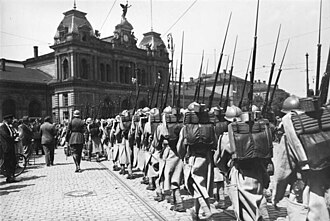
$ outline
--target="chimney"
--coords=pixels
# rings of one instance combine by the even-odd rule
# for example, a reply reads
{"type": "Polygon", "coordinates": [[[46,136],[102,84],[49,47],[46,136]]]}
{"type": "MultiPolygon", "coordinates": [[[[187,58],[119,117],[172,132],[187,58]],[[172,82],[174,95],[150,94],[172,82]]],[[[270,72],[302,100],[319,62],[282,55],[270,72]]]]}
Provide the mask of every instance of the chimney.
{"type": "Polygon", "coordinates": [[[38,46],[33,46],[34,50],[34,58],[38,58],[38,46]]]}
{"type": "Polygon", "coordinates": [[[1,64],[2,68],[1,69],[2,71],[6,71],[6,67],[4,66],[6,66],[5,61],[5,59],[1,59],[1,64]]]}
{"type": "Polygon", "coordinates": [[[194,81],[193,77],[190,77],[190,82],[193,83],[194,81]]]}
{"type": "Polygon", "coordinates": [[[266,84],[266,81],[264,79],[263,84],[266,84]]]}
{"type": "Polygon", "coordinates": [[[258,81],[259,85],[261,81],[260,80],[259,78],[258,81]]]}

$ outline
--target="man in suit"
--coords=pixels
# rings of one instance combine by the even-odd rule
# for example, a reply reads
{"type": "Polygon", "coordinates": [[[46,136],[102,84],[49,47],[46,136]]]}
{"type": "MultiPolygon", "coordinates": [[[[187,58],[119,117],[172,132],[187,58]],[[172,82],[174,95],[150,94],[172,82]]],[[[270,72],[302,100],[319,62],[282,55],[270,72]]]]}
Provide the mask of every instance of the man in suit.
{"type": "Polygon", "coordinates": [[[32,153],[32,144],[33,134],[32,130],[28,125],[29,123],[28,116],[24,116],[22,120],[24,122],[18,127],[19,131],[19,138],[22,142],[23,148],[23,152],[26,158],[27,158],[27,163],[32,153]]]}
{"type": "Polygon", "coordinates": [[[71,148],[73,157],[76,167],[75,173],[80,172],[81,172],[80,166],[82,151],[85,140],[84,134],[85,130],[85,125],[84,121],[80,118],[80,111],[76,109],[73,113],[73,118],[71,122],[69,123],[68,132],[68,142],[71,148]]]}
{"type": "Polygon", "coordinates": [[[12,124],[13,119],[13,115],[9,114],[11,115],[5,115],[3,118],[3,123],[0,127],[0,144],[1,148],[3,151],[3,157],[4,159],[3,166],[5,173],[6,178],[7,176],[6,182],[9,183],[16,182],[14,176],[16,164],[15,147],[14,142],[15,144],[15,134],[10,125],[12,124]]]}
{"type": "Polygon", "coordinates": [[[45,161],[47,166],[49,166],[53,165],[54,159],[54,154],[55,138],[56,132],[55,125],[51,123],[51,118],[48,116],[46,116],[43,123],[40,128],[41,142],[42,145],[45,153],[45,161]]]}

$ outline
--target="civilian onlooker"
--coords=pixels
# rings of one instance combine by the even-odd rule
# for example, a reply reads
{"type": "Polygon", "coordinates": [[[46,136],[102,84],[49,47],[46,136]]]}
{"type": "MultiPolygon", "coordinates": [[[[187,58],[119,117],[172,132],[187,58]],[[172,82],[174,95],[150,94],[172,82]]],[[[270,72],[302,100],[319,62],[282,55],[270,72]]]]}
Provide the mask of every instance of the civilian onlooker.
{"type": "Polygon", "coordinates": [[[0,157],[1,158],[3,158],[3,163],[2,167],[4,168],[5,174],[3,174],[7,177],[6,182],[9,183],[16,182],[14,176],[16,164],[15,147],[15,134],[11,127],[11,126],[13,119],[13,115],[9,114],[11,115],[5,115],[3,118],[3,124],[1,124],[0,129],[0,147],[3,157],[0,157]]]}
{"type": "Polygon", "coordinates": [[[56,132],[55,125],[51,123],[51,119],[48,115],[46,118],[45,116],[44,122],[41,126],[40,128],[41,142],[42,145],[45,153],[45,161],[47,166],[49,166],[53,165],[54,159],[54,155],[55,139],[56,132]]]}
{"type": "Polygon", "coordinates": [[[32,130],[28,125],[29,123],[28,116],[24,116],[22,120],[22,124],[18,126],[19,130],[19,138],[22,142],[23,148],[23,153],[25,156],[27,160],[28,163],[29,161],[29,159],[32,153],[32,142],[33,134],[32,130]]]}

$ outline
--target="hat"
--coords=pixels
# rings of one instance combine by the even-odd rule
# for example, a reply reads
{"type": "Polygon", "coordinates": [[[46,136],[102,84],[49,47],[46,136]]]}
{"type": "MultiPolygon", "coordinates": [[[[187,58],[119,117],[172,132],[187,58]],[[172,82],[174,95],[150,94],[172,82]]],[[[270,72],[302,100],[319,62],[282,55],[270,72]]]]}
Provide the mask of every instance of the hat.
{"type": "Polygon", "coordinates": [[[23,116],[22,121],[24,122],[28,122],[29,121],[29,117],[27,116],[23,116]]]}
{"type": "Polygon", "coordinates": [[[146,107],[141,110],[143,111],[141,112],[146,113],[150,111],[150,108],[148,107],[146,107]]]}
{"type": "Polygon", "coordinates": [[[92,119],[91,118],[87,118],[86,121],[87,124],[91,124],[92,123],[92,119]]]}
{"type": "Polygon", "coordinates": [[[167,106],[163,111],[164,114],[172,114],[172,108],[169,106],[167,106]]]}
{"type": "Polygon", "coordinates": [[[44,119],[45,122],[50,122],[51,118],[50,116],[46,116],[44,119]]]}
{"type": "Polygon", "coordinates": [[[299,98],[297,96],[293,95],[289,97],[284,100],[283,103],[281,112],[286,113],[288,113],[292,111],[298,112],[302,112],[301,108],[300,110],[300,105],[299,98]]]}
{"type": "Polygon", "coordinates": [[[74,110],[73,115],[75,117],[80,117],[80,111],[78,110],[74,110]]]}
{"type": "Polygon", "coordinates": [[[3,119],[7,119],[14,118],[13,114],[6,114],[8,115],[5,115],[4,114],[3,119]]]}
{"type": "Polygon", "coordinates": [[[233,105],[229,107],[228,106],[225,114],[225,117],[224,118],[229,121],[234,121],[235,119],[239,121],[241,120],[240,117],[241,113],[242,113],[241,109],[233,105]]]}

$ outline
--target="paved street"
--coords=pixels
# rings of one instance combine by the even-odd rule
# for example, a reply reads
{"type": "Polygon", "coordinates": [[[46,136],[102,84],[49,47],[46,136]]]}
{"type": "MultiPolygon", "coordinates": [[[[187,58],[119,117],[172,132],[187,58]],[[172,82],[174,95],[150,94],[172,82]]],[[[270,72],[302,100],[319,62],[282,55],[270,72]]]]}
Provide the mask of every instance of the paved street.
{"type": "MultiPolygon", "coordinates": [[[[191,220],[189,211],[182,213],[174,212],[170,210],[171,205],[165,201],[159,203],[153,200],[155,192],[147,191],[145,185],[140,184],[141,178],[141,172],[135,172],[136,179],[128,180],[117,172],[111,171],[112,165],[110,161],[94,162],[82,161],[83,173],[74,173],[75,167],[71,157],[66,159],[63,148],[55,149],[55,165],[51,167],[45,167],[43,156],[37,156],[31,166],[28,166],[26,172],[17,178],[21,181],[17,183],[7,184],[4,177],[0,175],[0,216],[1,220],[95,220],[191,220]]],[[[225,211],[217,210],[215,217],[219,220],[235,220],[232,210],[225,211]]],[[[269,205],[270,220],[274,220],[279,216],[285,216],[285,208],[283,207],[278,211],[273,210],[269,205]]],[[[189,195],[183,190],[182,194],[186,208],[193,208],[193,201],[189,195]]]]}

